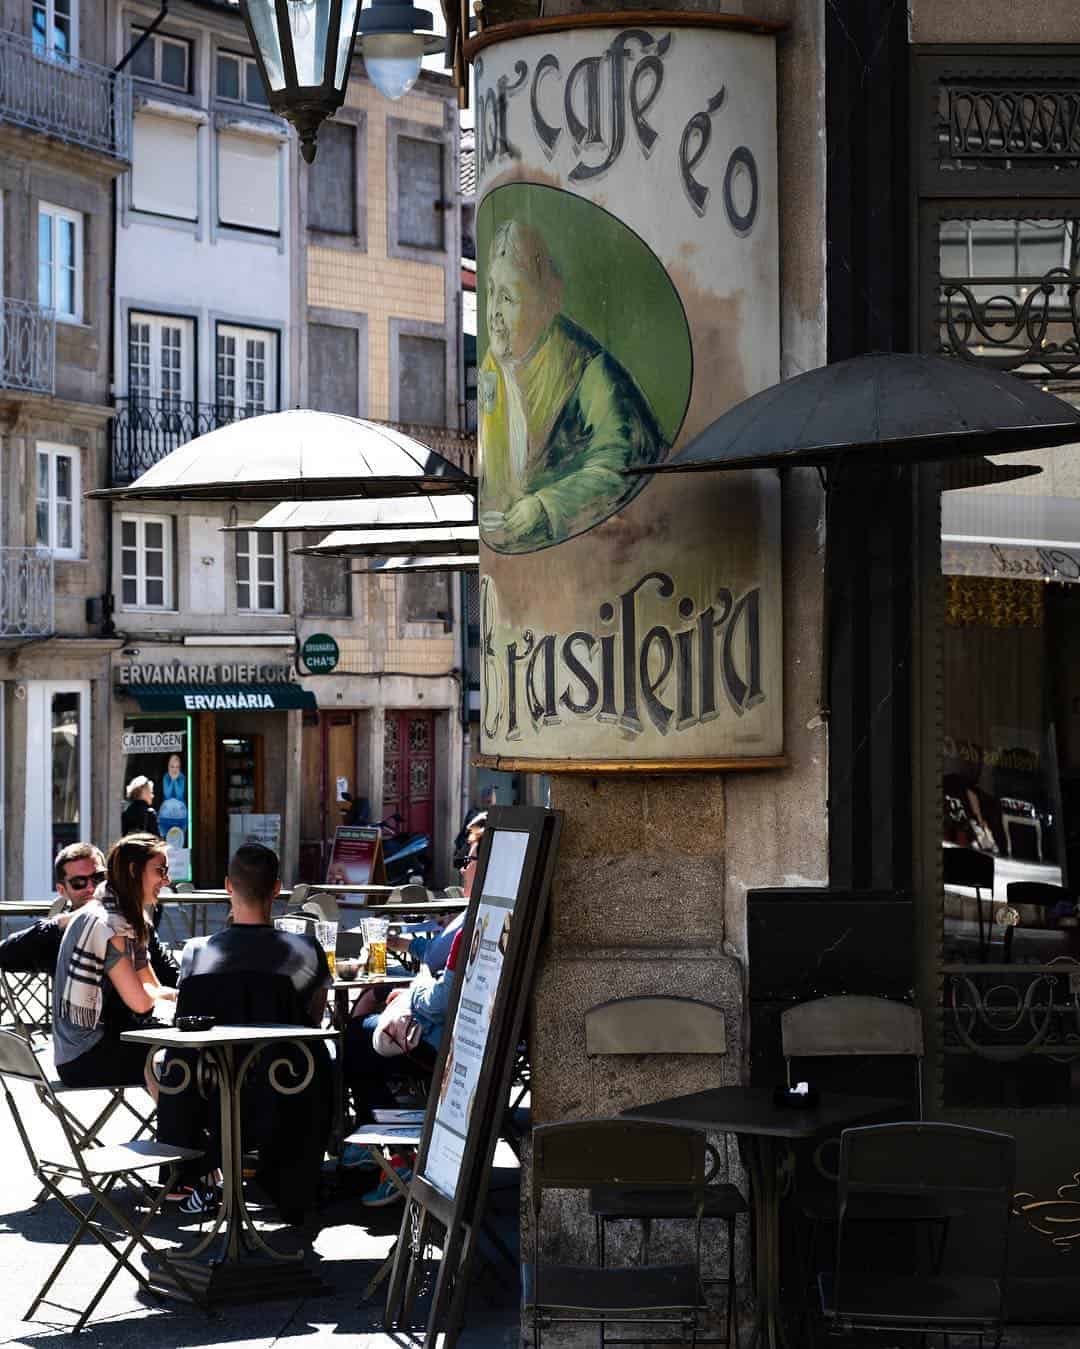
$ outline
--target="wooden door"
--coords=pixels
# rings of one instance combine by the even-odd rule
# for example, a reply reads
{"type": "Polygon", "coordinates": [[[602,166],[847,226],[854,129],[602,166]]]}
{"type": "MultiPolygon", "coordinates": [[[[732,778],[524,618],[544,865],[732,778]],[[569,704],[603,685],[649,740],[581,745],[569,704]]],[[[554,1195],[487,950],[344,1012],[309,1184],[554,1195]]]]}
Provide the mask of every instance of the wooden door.
{"type": "Polygon", "coordinates": [[[383,790],[383,816],[388,819],[395,814],[401,816],[400,831],[409,833],[422,832],[432,839],[434,823],[434,787],[435,781],[434,714],[426,709],[387,710],[385,717],[383,790]]]}
{"type": "Polygon", "coordinates": [[[335,829],[346,821],[351,808],[350,802],[338,800],[338,779],[344,779],[346,791],[355,799],[363,795],[357,779],[357,713],[350,711],[322,712],[305,721],[303,729],[300,875],[304,881],[313,882],[324,880],[335,829]]]}

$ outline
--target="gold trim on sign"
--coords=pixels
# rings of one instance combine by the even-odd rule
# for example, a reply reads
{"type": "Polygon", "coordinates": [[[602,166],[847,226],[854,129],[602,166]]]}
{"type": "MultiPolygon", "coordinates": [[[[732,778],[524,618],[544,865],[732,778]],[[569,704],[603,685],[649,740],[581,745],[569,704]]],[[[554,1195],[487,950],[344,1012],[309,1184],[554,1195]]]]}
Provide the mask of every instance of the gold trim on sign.
{"type": "Polygon", "coordinates": [[[464,55],[470,63],[481,50],[498,42],[539,34],[566,31],[584,28],[623,28],[628,27],[724,29],[774,36],[786,31],[791,26],[787,22],[761,19],[739,14],[652,10],[646,11],[630,10],[626,11],[600,12],[522,20],[492,27],[464,44],[464,55]]]}
{"type": "Polygon", "coordinates": [[[789,764],[788,756],[782,755],[753,758],[691,758],[671,761],[569,760],[554,758],[525,758],[495,755],[477,755],[472,760],[472,765],[498,771],[603,775],[669,775],[683,773],[739,771],[786,768],[789,764]]]}

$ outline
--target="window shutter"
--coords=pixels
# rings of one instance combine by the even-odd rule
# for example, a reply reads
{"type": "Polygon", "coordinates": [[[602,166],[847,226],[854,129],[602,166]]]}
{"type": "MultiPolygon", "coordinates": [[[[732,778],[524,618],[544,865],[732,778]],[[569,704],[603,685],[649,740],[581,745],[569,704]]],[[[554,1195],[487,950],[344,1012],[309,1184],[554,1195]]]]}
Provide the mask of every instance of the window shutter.
{"type": "Polygon", "coordinates": [[[197,220],[197,124],[145,114],[135,117],[132,180],[132,203],[135,209],[188,220],[197,220]]]}
{"type": "Polygon", "coordinates": [[[442,340],[412,336],[400,336],[399,341],[399,394],[398,421],[435,426],[446,425],[446,344],[442,340]]]}
{"type": "Polygon", "coordinates": [[[276,140],[223,131],[218,134],[218,189],[219,219],[221,224],[276,233],[280,231],[279,185],[280,143],[276,140]]]}

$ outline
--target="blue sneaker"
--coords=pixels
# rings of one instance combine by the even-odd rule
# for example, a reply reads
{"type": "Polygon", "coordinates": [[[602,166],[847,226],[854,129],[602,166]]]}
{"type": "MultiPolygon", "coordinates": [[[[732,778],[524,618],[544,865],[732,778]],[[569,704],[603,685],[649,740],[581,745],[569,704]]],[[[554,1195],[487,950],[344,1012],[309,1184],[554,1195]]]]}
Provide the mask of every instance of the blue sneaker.
{"type": "Polygon", "coordinates": [[[412,1176],[412,1169],[406,1166],[395,1166],[394,1171],[405,1187],[404,1191],[392,1182],[388,1177],[384,1176],[377,1187],[361,1196],[361,1203],[367,1207],[383,1207],[404,1201],[407,1189],[412,1176]]]}
{"type": "Polygon", "coordinates": [[[371,1149],[365,1146],[351,1143],[345,1143],[341,1159],[341,1166],[346,1169],[378,1169],[378,1163],[371,1149]]]}

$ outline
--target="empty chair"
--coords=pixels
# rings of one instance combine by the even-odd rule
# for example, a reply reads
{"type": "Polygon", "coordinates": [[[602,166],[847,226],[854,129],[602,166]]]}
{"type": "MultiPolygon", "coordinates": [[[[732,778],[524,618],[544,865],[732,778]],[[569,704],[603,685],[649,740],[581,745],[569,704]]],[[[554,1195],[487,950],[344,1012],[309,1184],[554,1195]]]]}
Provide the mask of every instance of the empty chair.
{"type": "Polygon", "coordinates": [[[706,1307],[700,1279],[700,1251],[705,1182],[705,1136],[697,1130],[626,1120],[586,1120],[540,1126],[533,1131],[532,1167],[533,1259],[522,1268],[523,1318],[532,1326],[535,1349],[540,1349],[542,1330],[560,1322],[636,1323],[648,1328],[639,1338],[621,1342],[696,1343],[699,1320],[706,1307]],[[693,1259],[674,1264],[619,1267],[542,1261],[541,1215],[545,1193],[551,1189],[592,1189],[599,1186],[632,1188],[641,1191],[689,1188],[692,1195],[693,1259]],[[658,1338],[657,1326],[677,1326],[679,1337],[658,1338]]]}
{"type": "Polygon", "coordinates": [[[844,1333],[869,1330],[994,1336],[999,1345],[1004,1325],[1009,1211],[1014,1186],[1015,1142],[1011,1136],[967,1127],[937,1123],[902,1123],[844,1130],[841,1138],[839,1230],[835,1270],[823,1272],[819,1280],[822,1310],[830,1329],[844,1333]],[[883,1199],[891,1205],[933,1205],[952,1214],[949,1229],[933,1250],[909,1242],[902,1262],[896,1233],[882,1211],[883,1199]]]}
{"type": "Polygon", "coordinates": [[[321,891],[308,891],[301,903],[297,906],[294,895],[294,907],[299,907],[304,912],[312,914],[323,921],[340,922],[340,910],[336,899],[331,895],[321,891]]]}
{"type": "Polygon", "coordinates": [[[993,855],[969,848],[955,847],[945,847],[942,852],[944,885],[969,887],[975,889],[977,926],[980,959],[985,960],[987,953],[989,924],[984,920],[983,905],[983,893],[992,904],[994,896],[994,881],[995,867],[993,855]]]}
{"type": "MultiPolygon", "coordinates": [[[[1047,919],[1060,907],[1071,916],[1075,914],[1076,897],[1062,886],[1048,883],[1047,882],[1011,882],[1006,889],[1008,907],[1015,910],[1020,904],[1040,908],[1047,919]]],[[[1003,961],[1011,961],[1014,932],[1017,924],[1011,923],[1005,927],[1003,947],[1003,961]]]]}
{"type": "MultiPolygon", "coordinates": [[[[723,1055],[726,1051],[726,1034],[723,1008],[694,999],[659,995],[649,995],[611,1000],[588,1009],[584,1018],[587,1056],[653,1054],[723,1055]]],[[[613,1221],[635,1220],[641,1222],[643,1260],[647,1260],[650,1225],[653,1220],[694,1219],[696,1196],[691,1186],[639,1189],[622,1186],[597,1186],[590,1191],[590,1209],[596,1223],[601,1262],[605,1257],[607,1224],[613,1221]]],[[[705,1185],[703,1217],[727,1224],[727,1278],[705,1282],[727,1284],[725,1344],[735,1342],[735,1223],[738,1215],[748,1213],[748,1204],[736,1186],[726,1182],[705,1185]]],[[[708,1146],[712,1164],[707,1179],[711,1181],[720,1164],[714,1149],[708,1146]]]]}
{"type": "Polygon", "coordinates": [[[112,1256],[113,1264],[73,1326],[80,1331],[121,1269],[125,1267],[147,1293],[161,1296],[131,1260],[137,1247],[174,1281],[181,1292],[197,1304],[201,1298],[164,1252],[151,1244],[146,1234],[176,1176],[179,1164],[200,1158],[199,1152],[146,1140],[90,1148],[74,1131],[69,1113],[61,1106],[28,1042],[13,1032],[0,1030],[0,1079],[13,1122],[36,1177],[48,1193],[56,1197],[77,1223],[75,1234],[25,1314],[28,1320],[41,1304],[87,1232],[97,1239],[112,1256]],[[18,1079],[34,1088],[40,1101],[52,1111],[60,1126],[65,1146],[59,1159],[48,1159],[38,1153],[34,1137],[24,1123],[9,1083],[18,1079]],[[135,1217],[114,1199],[113,1190],[122,1181],[137,1188],[144,1210],[135,1217]],[[70,1195],[61,1185],[76,1180],[84,1194],[70,1195]],[[152,1183],[142,1173],[149,1172],[154,1179],[161,1168],[166,1170],[165,1184],[152,1183]]]}

